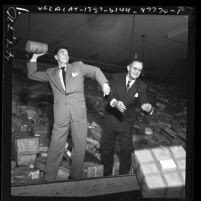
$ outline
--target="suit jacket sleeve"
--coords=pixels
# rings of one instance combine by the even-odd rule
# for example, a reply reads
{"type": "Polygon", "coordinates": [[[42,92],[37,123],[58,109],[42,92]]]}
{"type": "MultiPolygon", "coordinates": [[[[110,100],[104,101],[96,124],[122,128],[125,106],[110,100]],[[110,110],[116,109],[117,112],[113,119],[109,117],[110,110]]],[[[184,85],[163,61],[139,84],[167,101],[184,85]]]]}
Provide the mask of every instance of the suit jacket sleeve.
{"type": "Polygon", "coordinates": [[[148,103],[147,92],[147,85],[143,82],[141,80],[141,83],[139,89],[139,97],[140,105],[145,104],[143,103],[148,103]]]}
{"type": "Polygon", "coordinates": [[[110,93],[107,97],[106,95],[106,100],[108,103],[109,105],[112,99],[116,99],[115,96],[116,84],[117,80],[116,82],[116,76],[113,75],[110,82],[110,93]]]}
{"type": "Polygon", "coordinates": [[[79,62],[81,70],[84,76],[88,77],[92,79],[95,79],[101,86],[105,83],[108,82],[108,81],[102,71],[97,67],[89,65],[84,64],[83,62],[79,62]]]}
{"type": "MultiPolygon", "coordinates": [[[[147,85],[144,83],[143,82],[140,88],[140,97],[139,95],[140,101],[140,105],[144,104],[145,103],[149,103],[149,101],[147,97],[147,85]]],[[[153,109],[153,107],[149,113],[146,114],[152,115],[154,111],[153,109]]]]}
{"type": "Polygon", "coordinates": [[[37,71],[37,63],[35,62],[30,62],[28,63],[27,64],[27,74],[28,78],[33,80],[45,82],[49,80],[48,78],[48,74],[44,71],[37,71]]]}

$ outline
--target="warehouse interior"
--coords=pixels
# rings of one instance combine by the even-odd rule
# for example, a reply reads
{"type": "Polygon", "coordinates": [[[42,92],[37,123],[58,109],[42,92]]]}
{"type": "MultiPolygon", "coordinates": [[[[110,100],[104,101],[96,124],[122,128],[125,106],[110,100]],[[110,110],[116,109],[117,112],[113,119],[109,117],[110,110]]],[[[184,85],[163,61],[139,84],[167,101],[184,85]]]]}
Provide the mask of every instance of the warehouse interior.
{"type": "MultiPolygon", "coordinates": [[[[53,56],[53,50],[60,45],[65,45],[69,48],[70,63],[74,61],[80,61],[100,68],[110,81],[112,75],[126,72],[126,67],[134,58],[142,61],[144,65],[141,78],[148,86],[148,95],[155,112],[152,116],[147,116],[137,107],[138,121],[133,124],[133,145],[135,150],[140,150],[153,148],[178,146],[186,151],[188,87],[189,73],[188,56],[189,24],[187,15],[122,15],[70,14],[46,14],[30,13],[19,15],[15,23],[14,30],[15,39],[13,48],[15,55],[12,62],[12,126],[11,136],[12,140],[11,167],[11,186],[15,187],[36,184],[41,184],[41,178],[44,171],[53,122],[53,94],[49,84],[28,79],[27,74],[26,64],[32,55],[24,49],[28,40],[48,44],[48,53],[38,59],[38,70],[43,71],[51,67],[55,67],[57,64],[53,56]],[[16,148],[18,139],[23,139],[26,147],[26,140],[30,138],[38,138],[38,148],[37,153],[26,154],[26,158],[20,161],[16,148]],[[146,131],[151,130],[151,135],[146,131]]],[[[88,133],[85,162],[100,165],[100,142],[103,129],[103,115],[106,104],[102,91],[96,81],[86,78],[84,88],[87,108],[88,128],[88,133]]],[[[57,182],[68,181],[69,171],[73,146],[70,133],[69,134],[63,159],[58,174],[57,182]]],[[[115,150],[115,166],[113,170],[113,176],[118,178],[118,162],[119,145],[117,139],[115,150]]],[[[135,168],[131,166],[130,176],[137,174],[135,168]]],[[[182,169],[185,181],[185,168],[182,169]]],[[[104,176],[100,175],[91,176],[99,178],[104,176]]],[[[179,189],[179,196],[183,195],[183,188],[181,193],[179,189]]],[[[86,175],[86,180],[91,177],[86,175]]]]}

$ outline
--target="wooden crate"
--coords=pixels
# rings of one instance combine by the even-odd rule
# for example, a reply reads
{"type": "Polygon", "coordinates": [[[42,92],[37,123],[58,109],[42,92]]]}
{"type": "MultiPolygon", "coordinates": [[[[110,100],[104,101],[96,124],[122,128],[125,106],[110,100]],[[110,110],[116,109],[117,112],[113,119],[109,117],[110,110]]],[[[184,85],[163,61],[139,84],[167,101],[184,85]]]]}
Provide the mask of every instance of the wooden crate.
{"type": "Polygon", "coordinates": [[[85,162],[83,165],[83,175],[85,178],[94,177],[98,177],[103,176],[103,165],[97,163],[91,162],[85,162]]]}
{"type": "Polygon", "coordinates": [[[47,153],[49,148],[50,147],[46,146],[40,144],[39,148],[39,152],[46,153],[47,153]]]}
{"type": "Polygon", "coordinates": [[[161,198],[185,198],[185,172],[186,154],[184,149],[180,146],[173,146],[171,147],[163,147],[148,149],[140,150],[136,150],[133,155],[133,164],[139,184],[141,188],[142,196],[145,198],[150,198],[154,197],[161,198]]]}
{"type": "Polygon", "coordinates": [[[22,165],[27,166],[31,166],[29,165],[34,166],[35,161],[36,157],[36,154],[30,153],[32,154],[17,154],[17,165],[20,166],[22,165]]]}
{"type": "Polygon", "coordinates": [[[16,146],[16,150],[17,154],[23,154],[27,153],[31,154],[30,153],[34,154],[39,152],[39,139],[36,137],[31,137],[29,138],[24,138],[16,139],[15,142],[16,146]]]}
{"type": "Polygon", "coordinates": [[[68,179],[69,175],[70,169],[65,167],[60,166],[60,167],[57,174],[57,180],[64,180],[68,179]]]}

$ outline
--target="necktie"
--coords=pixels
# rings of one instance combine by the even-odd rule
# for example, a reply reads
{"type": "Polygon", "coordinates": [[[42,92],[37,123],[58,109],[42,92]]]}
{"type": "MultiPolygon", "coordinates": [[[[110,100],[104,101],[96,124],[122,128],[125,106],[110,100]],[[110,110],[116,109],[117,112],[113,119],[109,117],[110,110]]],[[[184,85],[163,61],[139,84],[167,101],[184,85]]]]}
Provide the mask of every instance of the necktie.
{"type": "Polygon", "coordinates": [[[126,86],[128,92],[128,89],[129,91],[131,81],[129,80],[126,86]]]}
{"type": "Polygon", "coordinates": [[[61,67],[62,71],[62,75],[64,83],[65,88],[66,86],[66,73],[64,69],[65,69],[65,67],[61,67]]]}

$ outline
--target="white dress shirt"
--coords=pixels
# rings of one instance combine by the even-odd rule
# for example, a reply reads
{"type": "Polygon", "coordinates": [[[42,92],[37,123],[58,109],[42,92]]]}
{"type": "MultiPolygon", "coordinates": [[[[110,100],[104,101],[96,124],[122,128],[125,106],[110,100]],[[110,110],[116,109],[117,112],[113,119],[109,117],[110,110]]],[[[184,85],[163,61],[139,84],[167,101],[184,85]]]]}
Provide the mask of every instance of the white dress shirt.
{"type": "MultiPolygon", "coordinates": [[[[132,85],[133,85],[135,81],[135,78],[134,80],[130,80],[130,84],[129,87],[130,89],[132,85]]],[[[127,86],[129,79],[127,75],[126,78],[126,86],[127,86]]]]}

